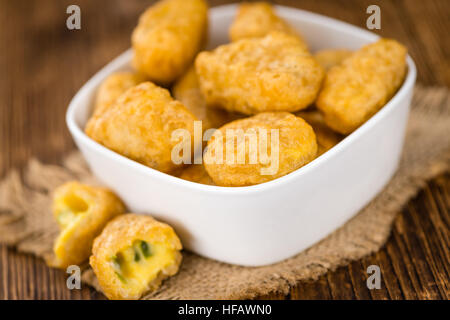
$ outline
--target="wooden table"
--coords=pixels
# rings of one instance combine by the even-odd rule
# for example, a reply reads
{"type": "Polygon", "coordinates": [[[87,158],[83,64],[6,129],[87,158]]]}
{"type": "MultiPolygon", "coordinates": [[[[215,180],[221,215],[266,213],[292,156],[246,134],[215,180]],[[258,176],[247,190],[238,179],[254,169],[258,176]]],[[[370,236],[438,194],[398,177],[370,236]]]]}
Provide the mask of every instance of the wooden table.
{"type": "MultiPolygon", "coordinates": [[[[129,37],[139,15],[151,1],[87,0],[0,0],[0,151],[0,176],[4,176],[9,169],[24,166],[30,157],[36,156],[47,162],[58,163],[63,155],[75,147],[64,123],[65,110],[72,96],[96,71],[130,46],[129,37]],[[82,14],[82,30],[70,32],[66,27],[66,7],[71,4],[79,4],[82,14]]],[[[323,299],[446,299],[450,298],[449,281],[449,239],[447,231],[449,226],[450,190],[449,175],[445,174],[428,183],[416,198],[408,204],[397,218],[391,237],[383,249],[375,254],[325,275],[315,282],[300,282],[287,297],[275,294],[260,298],[323,299]],[[382,272],[382,289],[369,291],[365,285],[367,265],[378,264],[382,272]]],[[[450,27],[450,0],[424,1],[419,0],[385,1],[311,0],[291,1],[277,2],[334,17],[365,28],[367,5],[378,4],[381,9],[381,35],[395,38],[407,45],[418,67],[418,82],[428,85],[450,85],[450,42],[448,38],[450,27]]],[[[70,291],[65,288],[65,273],[46,267],[42,261],[31,256],[17,253],[2,246],[0,250],[0,299],[95,299],[103,296],[88,288],[70,291]]],[[[213,6],[230,1],[211,1],[213,6]]]]}

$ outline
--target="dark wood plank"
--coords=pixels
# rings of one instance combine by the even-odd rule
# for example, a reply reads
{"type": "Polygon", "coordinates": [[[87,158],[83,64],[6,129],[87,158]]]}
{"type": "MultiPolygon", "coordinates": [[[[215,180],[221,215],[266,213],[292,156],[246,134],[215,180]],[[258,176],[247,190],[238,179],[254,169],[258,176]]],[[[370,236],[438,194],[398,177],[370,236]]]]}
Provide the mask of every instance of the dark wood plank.
{"type": "Polygon", "coordinates": [[[332,299],[342,300],[344,299],[348,300],[357,298],[355,296],[353,285],[351,281],[349,273],[347,268],[343,268],[337,272],[331,272],[327,273],[328,284],[330,288],[332,299]]]}
{"type": "Polygon", "coordinates": [[[366,281],[368,276],[362,264],[361,261],[354,261],[347,266],[349,274],[350,274],[351,282],[355,294],[355,298],[359,300],[368,300],[371,298],[370,291],[367,287],[366,281]]]}
{"type": "MultiPolygon", "coordinates": [[[[130,46],[129,36],[140,14],[151,1],[127,0],[78,0],[82,13],[82,31],[70,31],[65,28],[66,7],[74,2],[67,0],[0,0],[0,19],[2,23],[0,30],[0,69],[3,73],[0,82],[0,177],[12,168],[22,168],[32,155],[48,162],[58,163],[63,155],[75,147],[64,123],[66,107],[74,93],[101,67],[130,46]]],[[[450,267],[449,233],[450,183],[449,175],[445,174],[432,181],[400,214],[388,242],[379,252],[322,276],[316,281],[306,281],[294,286],[288,296],[275,293],[262,298],[283,299],[450,299],[449,281],[450,267]],[[382,289],[370,290],[366,287],[367,267],[372,264],[379,265],[382,273],[382,289]]],[[[429,85],[450,85],[450,42],[446,41],[450,27],[450,1],[444,0],[374,0],[283,0],[274,2],[330,16],[364,28],[367,16],[365,12],[368,5],[377,4],[381,7],[382,27],[377,33],[386,37],[393,37],[406,44],[418,67],[418,82],[429,85]]],[[[102,295],[86,287],[81,290],[68,290],[65,285],[66,273],[47,268],[43,261],[0,246],[0,299],[100,299],[102,295]]],[[[227,0],[209,1],[214,5],[232,2],[227,0]]]]}
{"type": "Polygon", "coordinates": [[[297,300],[325,300],[332,299],[332,296],[329,284],[326,276],[321,276],[318,280],[312,281],[308,281],[302,282],[293,288],[292,287],[290,295],[292,299],[297,300]]]}

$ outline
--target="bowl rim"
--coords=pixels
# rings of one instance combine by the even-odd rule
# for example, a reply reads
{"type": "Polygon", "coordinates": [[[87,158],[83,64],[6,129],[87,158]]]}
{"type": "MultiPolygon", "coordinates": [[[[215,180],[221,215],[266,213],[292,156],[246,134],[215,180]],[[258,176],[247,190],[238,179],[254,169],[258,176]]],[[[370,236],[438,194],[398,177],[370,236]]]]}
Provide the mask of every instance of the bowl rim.
{"type": "MultiPolygon", "coordinates": [[[[238,187],[211,186],[182,179],[146,166],[107,148],[88,137],[75,121],[75,115],[81,107],[80,101],[93,90],[95,90],[103,79],[111,73],[123,68],[131,59],[133,53],[132,49],[128,49],[106,65],[85,83],[70,101],[66,114],[66,123],[70,132],[75,140],[79,141],[87,147],[104,156],[125,166],[130,166],[150,178],[155,177],[168,183],[196,190],[200,192],[228,194],[240,196],[267,191],[305,175],[326,163],[331,158],[346,149],[363,134],[370,130],[380,121],[389,115],[402,99],[413,89],[417,73],[415,63],[408,53],[407,58],[407,64],[408,68],[406,76],[401,86],[394,95],[382,108],[363,124],[332,148],[309,163],[283,176],[270,181],[255,185],[238,187]]],[[[281,16],[294,19],[298,19],[316,24],[332,25],[333,28],[343,32],[357,33],[371,41],[375,41],[381,37],[371,32],[345,22],[332,18],[300,9],[279,5],[274,6],[281,16]]],[[[209,14],[210,16],[234,13],[238,4],[228,4],[210,8],[209,14]]]]}

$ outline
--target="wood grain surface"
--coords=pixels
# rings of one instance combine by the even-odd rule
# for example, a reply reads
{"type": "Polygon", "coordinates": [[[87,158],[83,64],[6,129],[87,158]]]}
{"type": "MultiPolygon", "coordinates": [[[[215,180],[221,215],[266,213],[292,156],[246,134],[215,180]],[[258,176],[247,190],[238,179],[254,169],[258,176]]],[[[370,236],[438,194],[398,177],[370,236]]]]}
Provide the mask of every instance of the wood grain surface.
{"type": "MultiPolygon", "coordinates": [[[[139,15],[152,1],[134,0],[0,0],[0,178],[11,168],[22,168],[31,156],[35,156],[47,162],[58,163],[63,155],[75,147],[65,125],[64,117],[66,108],[73,95],[95,72],[130,46],[129,37],[139,15]],[[81,31],[70,31],[65,27],[66,7],[71,4],[80,5],[82,14],[81,31]]],[[[384,248],[377,253],[321,277],[318,281],[298,283],[287,296],[274,293],[261,299],[450,299],[449,269],[450,181],[448,173],[431,181],[414,200],[407,204],[396,220],[392,234],[384,248]],[[382,289],[368,290],[366,284],[368,265],[380,265],[382,276],[382,289]]],[[[320,0],[286,1],[275,2],[337,18],[361,27],[365,27],[367,5],[376,4],[381,8],[381,26],[380,35],[394,38],[406,44],[418,67],[418,82],[428,85],[450,86],[450,42],[448,36],[450,28],[450,0],[398,0],[394,1],[320,0]]],[[[71,291],[66,288],[64,272],[49,268],[40,260],[0,246],[0,299],[96,299],[104,296],[87,287],[71,291]]],[[[220,5],[231,1],[210,1],[211,5],[220,5]]]]}

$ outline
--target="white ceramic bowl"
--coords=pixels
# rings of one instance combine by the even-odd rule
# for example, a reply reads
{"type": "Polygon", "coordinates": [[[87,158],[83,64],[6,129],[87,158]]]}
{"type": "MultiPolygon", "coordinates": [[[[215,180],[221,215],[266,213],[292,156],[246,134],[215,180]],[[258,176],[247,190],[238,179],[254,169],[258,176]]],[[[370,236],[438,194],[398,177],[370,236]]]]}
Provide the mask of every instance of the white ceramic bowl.
{"type": "MultiPolygon", "coordinates": [[[[70,103],[66,119],[70,132],[94,174],[120,196],[132,212],[149,214],[171,224],[182,239],[184,247],[203,256],[229,263],[248,266],[257,266],[275,263],[299,253],[325,237],[352,217],[380,192],[396,170],[402,148],[416,73],[414,62],[408,57],[408,74],[400,90],[383,108],[362,126],[329,151],[305,166],[281,178],[255,186],[232,188],[203,185],[183,180],[157,171],[126,158],[100,145],[84,134],[83,128],[91,112],[93,98],[100,83],[111,73],[128,68],[133,53],[129,50],[110,63],[85,84],[70,103]]],[[[313,51],[325,48],[343,48],[356,49],[365,44],[376,41],[378,37],[372,33],[333,19],[300,10],[278,6],[277,13],[301,31],[313,51]]],[[[227,5],[210,9],[210,48],[227,41],[228,28],[236,12],[236,5],[227,5]]]]}

